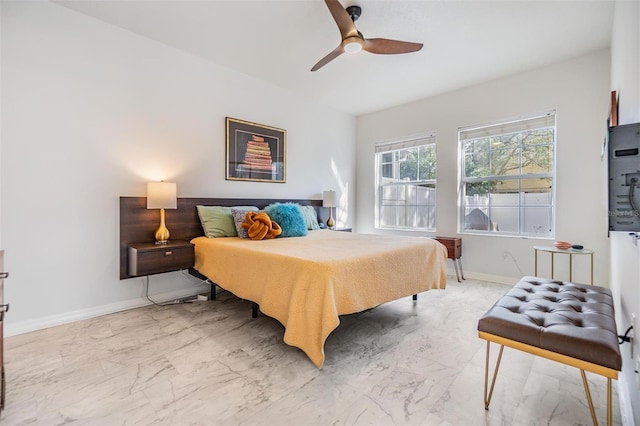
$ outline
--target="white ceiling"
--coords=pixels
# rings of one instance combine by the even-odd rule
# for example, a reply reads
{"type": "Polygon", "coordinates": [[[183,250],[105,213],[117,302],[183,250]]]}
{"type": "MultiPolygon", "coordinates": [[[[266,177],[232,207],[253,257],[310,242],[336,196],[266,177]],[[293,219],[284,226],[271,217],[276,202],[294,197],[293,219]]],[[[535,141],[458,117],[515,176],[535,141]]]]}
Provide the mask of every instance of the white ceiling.
{"type": "Polygon", "coordinates": [[[542,66],[610,46],[614,5],[613,1],[561,0],[496,1],[408,0],[340,0],[344,6],[355,4],[362,6],[362,14],[356,25],[366,38],[379,37],[425,43],[421,52],[400,55],[376,55],[364,52],[354,55],[344,54],[315,73],[310,72],[311,67],[340,43],[339,31],[323,0],[231,0],[134,0],[124,1],[104,0],[82,1],[57,0],[58,4],[190,53],[207,58],[219,64],[317,100],[346,113],[359,115],[542,66]]]}

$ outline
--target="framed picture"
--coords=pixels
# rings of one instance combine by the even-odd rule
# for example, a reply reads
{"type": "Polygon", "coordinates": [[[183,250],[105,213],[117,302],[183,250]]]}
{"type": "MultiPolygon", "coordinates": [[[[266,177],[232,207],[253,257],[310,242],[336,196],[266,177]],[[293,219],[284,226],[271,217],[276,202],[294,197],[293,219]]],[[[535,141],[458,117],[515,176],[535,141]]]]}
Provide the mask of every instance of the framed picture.
{"type": "Polygon", "coordinates": [[[256,181],[282,183],[286,182],[286,130],[245,121],[226,117],[226,180],[233,180],[256,181]]]}

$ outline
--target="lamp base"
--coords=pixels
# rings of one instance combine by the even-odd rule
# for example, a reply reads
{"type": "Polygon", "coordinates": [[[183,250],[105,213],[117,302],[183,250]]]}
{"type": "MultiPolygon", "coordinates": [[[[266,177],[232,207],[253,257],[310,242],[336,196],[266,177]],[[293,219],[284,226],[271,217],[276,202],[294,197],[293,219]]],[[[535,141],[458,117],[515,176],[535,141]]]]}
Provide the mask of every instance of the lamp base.
{"type": "Polygon", "coordinates": [[[330,216],[328,220],[327,221],[327,227],[331,229],[333,229],[335,226],[335,222],[332,216],[332,208],[330,208],[330,216]]]}
{"type": "Polygon", "coordinates": [[[169,231],[165,225],[165,212],[163,208],[160,211],[160,225],[155,233],[156,245],[167,245],[170,235],[169,231]]]}

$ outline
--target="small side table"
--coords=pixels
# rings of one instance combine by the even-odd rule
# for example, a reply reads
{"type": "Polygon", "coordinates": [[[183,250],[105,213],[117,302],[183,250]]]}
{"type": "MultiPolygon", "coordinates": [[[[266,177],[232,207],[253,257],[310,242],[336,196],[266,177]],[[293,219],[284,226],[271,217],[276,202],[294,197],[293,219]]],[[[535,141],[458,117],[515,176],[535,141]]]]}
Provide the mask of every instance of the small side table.
{"type": "Polygon", "coordinates": [[[463,272],[461,260],[461,238],[447,237],[442,237],[436,236],[434,239],[441,243],[447,248],[448,258],[452,259],[457,280],[460,282],[465,279],[463,272]]]}
{"type": "Polygon", "coordinates": [[[168,272],[192,268],[194,265],[194,245],[187,241],[175,240],[171,240],[168,244],[158,245],[152,242],[138,243],[128,245],[128,272],[130,277],[142,276],[168,272]]]}
{"type": "Polygon", "coordinates": [[[534,253],[535,271],[534,275],[538,277],[538,251],[547,252],[551,254],[551,279],[555,279],[554,274],[554,254],[564,254],[569,255],[569,282],[572,282],[572,271],[573,267],[572,262],[574,255],[590,255],[590,284],[593,285],[593,258],[594,250],[584,249],[579,250],[575,249],[560,249],[553,246],[534,246],[534,253]]]}

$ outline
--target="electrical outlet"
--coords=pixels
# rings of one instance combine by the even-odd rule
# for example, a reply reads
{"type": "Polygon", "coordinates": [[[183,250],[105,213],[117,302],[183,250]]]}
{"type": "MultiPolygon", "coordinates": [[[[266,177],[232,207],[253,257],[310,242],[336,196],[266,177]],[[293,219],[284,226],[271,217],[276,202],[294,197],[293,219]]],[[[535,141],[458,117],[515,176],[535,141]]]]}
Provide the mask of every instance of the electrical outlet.
{"type": "Polygon", "coordinates": [[[625,174],[625,182],[626,186],[634,185],[638,185],[640,182],[640,173],[629,173],[625,174]]]}

